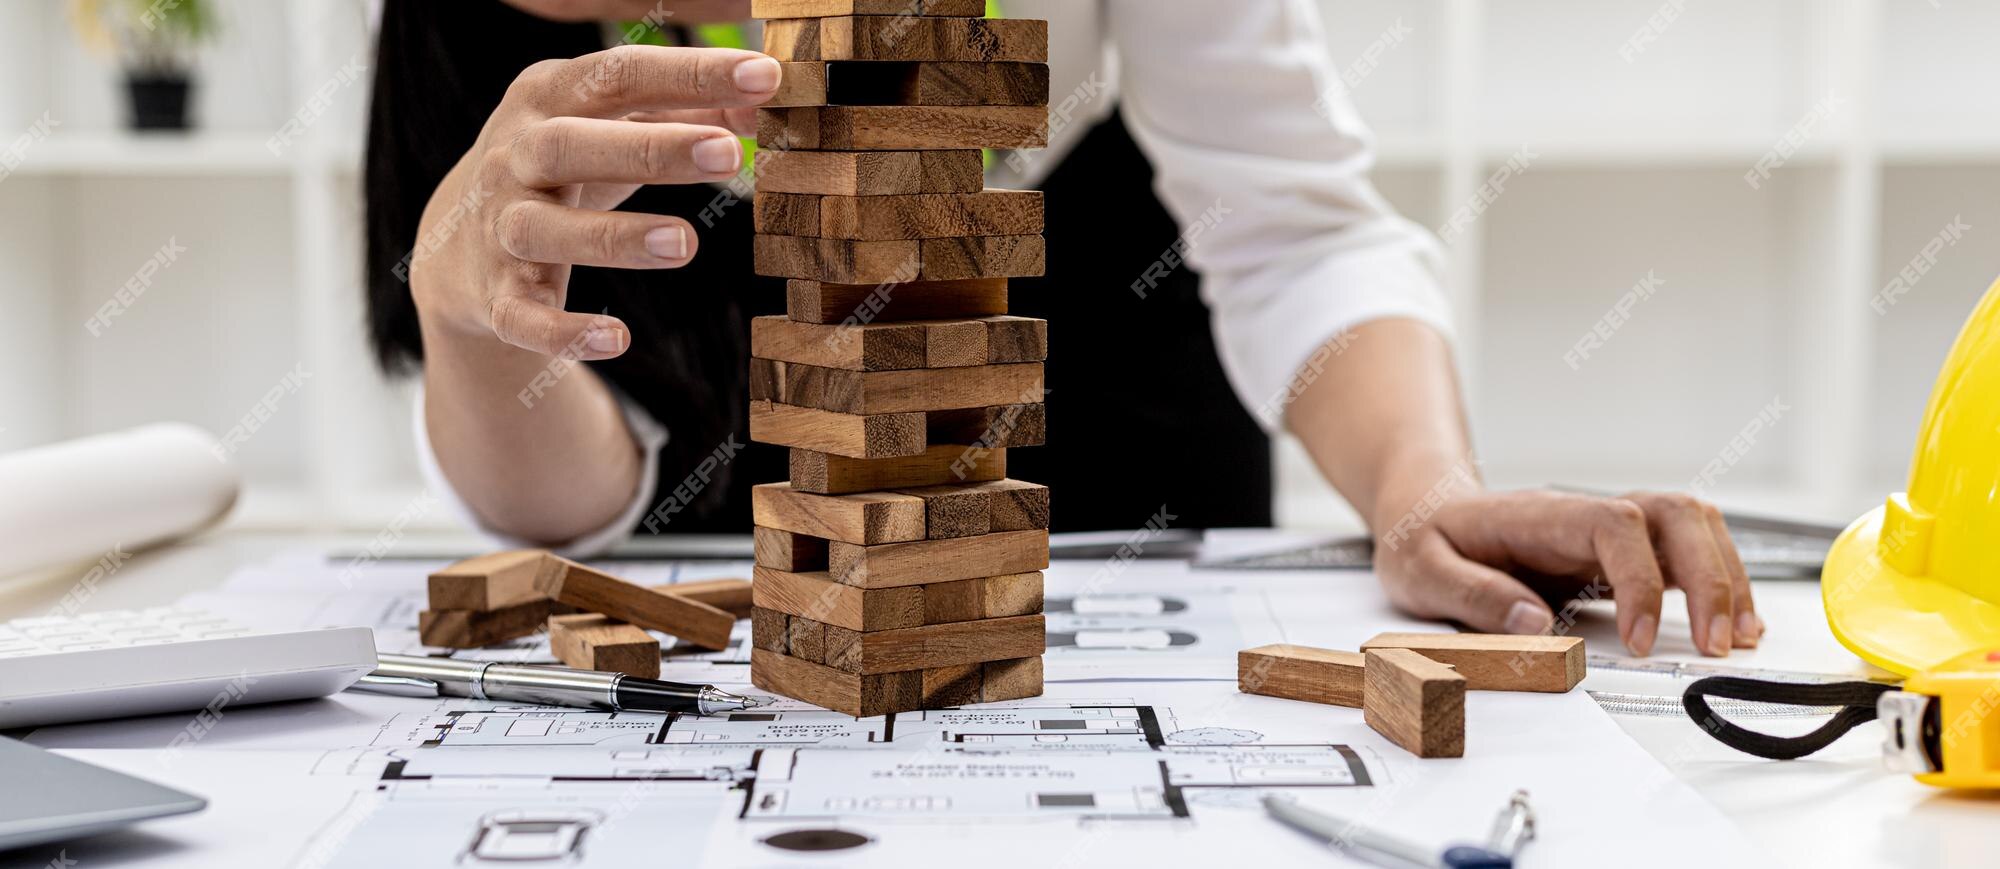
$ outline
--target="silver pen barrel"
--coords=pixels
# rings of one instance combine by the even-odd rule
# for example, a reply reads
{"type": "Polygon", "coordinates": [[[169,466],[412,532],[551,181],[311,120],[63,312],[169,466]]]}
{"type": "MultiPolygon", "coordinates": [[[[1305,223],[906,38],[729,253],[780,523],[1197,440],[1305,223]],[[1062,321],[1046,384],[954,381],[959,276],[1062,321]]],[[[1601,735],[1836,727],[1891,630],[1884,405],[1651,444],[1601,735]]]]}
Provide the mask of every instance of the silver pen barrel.
{"type": "Polygon", "coordinates": [[[616,709],[616,688],[622,674],[587,671],[571,671],[552,668],[491,664],[485,668],[481,679],[487,699],[514,700],[552,705],[592,707],[608,709],[616,709]]]}

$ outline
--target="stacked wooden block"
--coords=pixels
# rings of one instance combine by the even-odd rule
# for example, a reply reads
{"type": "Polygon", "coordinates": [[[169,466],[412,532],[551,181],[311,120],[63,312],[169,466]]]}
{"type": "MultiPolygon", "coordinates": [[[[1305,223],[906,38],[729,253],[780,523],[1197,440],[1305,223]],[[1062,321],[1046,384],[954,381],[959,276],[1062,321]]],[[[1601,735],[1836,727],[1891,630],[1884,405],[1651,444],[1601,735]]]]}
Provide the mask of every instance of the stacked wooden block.
{"type": "Polygon", "coordinates": [[[669,633],[690,645],[713,649],[726,649],[736,620],[750,611],[750,584],[738,578],[644,587],[541,550],[517,550],[475,557],[437,571],[428,577],[429,607],[419,615],[420,640],[424,645],[446,648],[478,648],[547,632],[553,655],[567,666],[656,679],[660,672],[661,645],[647,629],[669,633]]]}
{"type": "Polygon", "coordinates": [[[761,688],[859,716],[1022,698],[1041,693],[1044,634],[1040,569],[1047,567],[1049,498],[1047,487],[1006,479],[1006,449],[1042,443],[1046,322],[1007,315],[1008,279],[1044,273],[1043,204],[1039,192],[984,189],[982,149],[1044,148],[1049,91],[1046,21],[982,20],[985,0],[752,0],[753,15],[766,19],[764,51],[784,64],[784,86],[760,114],[755,212],[757,273],[789,279],[786,317],[761,317],[752,323],[751,438],[790,448],[790,482],[758,486],[753,494],[757,564],[753,585],[753,682],[761,688]]]}

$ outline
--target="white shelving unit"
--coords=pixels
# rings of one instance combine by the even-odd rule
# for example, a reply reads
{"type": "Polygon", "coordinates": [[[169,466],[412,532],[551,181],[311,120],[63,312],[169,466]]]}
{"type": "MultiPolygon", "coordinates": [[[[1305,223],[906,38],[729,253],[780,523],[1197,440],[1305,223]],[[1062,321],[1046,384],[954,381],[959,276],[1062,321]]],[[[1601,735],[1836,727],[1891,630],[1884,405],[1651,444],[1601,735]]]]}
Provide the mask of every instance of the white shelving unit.
{"type": "MultiPolygon", "coordinates": [[[[1963,0],[1771,0],[1689,4],[1628,62],[1619,49],[1664,8],[1660,0],[1324,0],[1335,58],[1346,69],[1400,19],[1408,35],[1380,53],[1353,93],[1382,143],[1378,185],[1414,219],[1436,228],[1525,146],[1535,157],[1449,249],[1464,374],[1487,473],[1499,485],[1685,486],[1774,397],[1791,407],[1708,492],[1727,502],[1846,516],[1899,486],[1923,400],[1963,315],[2000,270],[2000,247],[1982,242],[2000,218],[2000,59],[1984,42],[2000,25],[2000,6],[1963,0]],[[1973,227],[1896,306],[1877,316],[1867,301],[1954,217],[1973,227]],[[1562,355],[1648,272],[1665,283],[1577,370],[1562,355]],[[1845,100],[1757,190],[1742,177],[1831,91],[1845,100]]],[[[50,112],[62,125],[0,182],[0,361],[0,449],[170,418],[223,432],[295,366],[312,374],[237,455],[251,484],[239,524],[378,530],[417,495],[406,387],[383,383],[368,359],[361,316],[359,159],[367,84],[345,87],[292,147],[274,155],[264,144],[348,59],[367,54],[364,0],[223,0],[225,39],[204,62],[195,136],[134,136],[122,131],[116,71],[76,49],[58,3],[7,4],[0,19],[0,145],[50,112]],[[99,337],[81,325],[170,236],[189,250],[99,337]]],[[[1281,456],[1281,520],[1302,527],[1340,523],[1345,512],[1291,443],[1281,456]]]]}

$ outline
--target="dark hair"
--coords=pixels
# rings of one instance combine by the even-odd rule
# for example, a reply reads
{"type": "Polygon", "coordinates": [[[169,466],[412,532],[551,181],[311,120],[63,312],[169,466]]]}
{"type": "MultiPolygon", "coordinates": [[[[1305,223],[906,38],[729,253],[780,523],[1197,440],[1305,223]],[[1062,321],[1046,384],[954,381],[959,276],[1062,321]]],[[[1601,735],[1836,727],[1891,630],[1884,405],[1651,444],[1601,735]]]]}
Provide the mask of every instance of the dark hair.
{"type": "MultiPolygon", "coordinates": [[[[405,261],[416,245],[422,212],[436,187],[476,139],[483,125],[519,72],[539,60],[579,56],[605,47],[599,25],[551,22],[520,12],[496,0],[446,3],[435,0],[387,0],[381,21],[368,128],[364,186],[366,202],[365,280],[369,334],[375,357],[386,374],[410,373],[422,362],[423,352],[405,261]]],[[[607,312],[628,322],[635,338],[632,348],[618,359],[590,364],[596,372],[651,412],[670,432],[661,468],[678,478],[738,428],[745,412],[747,365],[745,297],[755,288],[770,289],[751,277],[747,222],[751,208],[744,202],[711,227],[696,219],[703,249],[690,267],[665,273],[576,267],[572,272],[568,309],[607,312]]],[[[621,207],[625,210],[678,214],[692,220],[716,195],[714,188],[697,187],[646,187],[621,207]]],[[[726,485],[710,487],[718,499],[726,485]]]]}

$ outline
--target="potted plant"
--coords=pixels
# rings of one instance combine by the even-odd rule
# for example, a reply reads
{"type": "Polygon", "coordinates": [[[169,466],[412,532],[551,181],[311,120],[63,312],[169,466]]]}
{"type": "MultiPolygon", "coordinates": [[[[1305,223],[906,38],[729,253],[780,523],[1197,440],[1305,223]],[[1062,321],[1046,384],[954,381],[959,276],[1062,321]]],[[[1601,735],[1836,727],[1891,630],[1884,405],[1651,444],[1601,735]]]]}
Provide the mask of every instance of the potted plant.
{"type": "Polygon", "coordinates": [[[72,17],[85,41],[115,56],[124,72],[132,128],[142,130],[187,130],[191,125],[188,111],[197,49],[215,36],[216,23],[211,0],[72,0],[72,17]]]}

